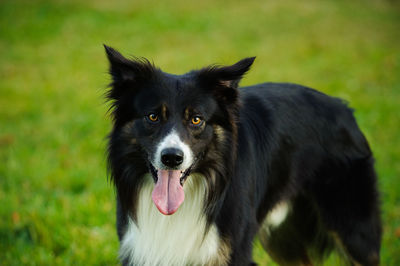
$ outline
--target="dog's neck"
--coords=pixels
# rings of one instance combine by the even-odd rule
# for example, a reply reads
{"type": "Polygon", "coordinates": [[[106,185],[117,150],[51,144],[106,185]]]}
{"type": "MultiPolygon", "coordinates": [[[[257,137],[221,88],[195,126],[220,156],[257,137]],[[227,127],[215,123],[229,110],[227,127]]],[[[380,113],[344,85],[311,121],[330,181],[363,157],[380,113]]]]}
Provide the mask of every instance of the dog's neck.
{"type": "Polygon", "coordinates": [[[220,239],[216,226],[212,223],[207,229],[207,218],[203,211],[207,186],[204,177],[197,174],[192,174],[187,180],[184,186],[185,194],[185,200],[176,213],[172,215],[168,216],[161,214],[155,206],[151,198],[151,194],[154,186],[153,178],[149,175],[147,175],[137,198],[136,217],[136,222],[130,219],[126,232],[121,243],[120,254],[121,261],[128,260],[134,265],[225,265],[229,253],[226,246],[220,239]]]}

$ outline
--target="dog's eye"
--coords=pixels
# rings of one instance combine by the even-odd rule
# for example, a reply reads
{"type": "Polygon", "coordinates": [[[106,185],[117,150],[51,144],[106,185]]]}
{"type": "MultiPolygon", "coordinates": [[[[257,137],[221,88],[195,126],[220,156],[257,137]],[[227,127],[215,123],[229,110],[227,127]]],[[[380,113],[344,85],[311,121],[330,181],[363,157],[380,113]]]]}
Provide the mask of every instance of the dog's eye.
{"type": "Polygon", "coordinates": [[[159,118],[157,114],[153,113],[152,113],[148,115],[147,116],[148,120],[152,122],[158,122],[159,120],[159,118]]]}
{"type": "Polygon", "coordinates": [[[201,117],[197,116],[195,116],[191,119],[191,123],[194,125],[200,125],[202,122],[203,121],[201,117]]]}

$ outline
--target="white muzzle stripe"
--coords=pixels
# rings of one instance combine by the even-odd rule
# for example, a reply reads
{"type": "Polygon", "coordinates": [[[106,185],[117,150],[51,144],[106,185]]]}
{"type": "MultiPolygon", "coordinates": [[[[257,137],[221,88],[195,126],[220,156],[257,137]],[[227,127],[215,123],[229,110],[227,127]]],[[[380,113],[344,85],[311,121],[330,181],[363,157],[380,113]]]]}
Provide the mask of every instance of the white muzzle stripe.
{"type": "Polygon", "coordinates": [[[170,148],[174,148],[179,149],[183,152],[184,156],[182,164],[179,167],[179,169],[184,170],[188,169],[193,163],[193,153],[189,146],[182,141],[179,136],[178,132],[173,128],[172,131],[165,137],[161,140],[157,146],[156,152],[155,152],[152,164],[157,169],[167,169],[168,167],[162,163],[161,158],[161,154],[163,150],[170,148]]]}

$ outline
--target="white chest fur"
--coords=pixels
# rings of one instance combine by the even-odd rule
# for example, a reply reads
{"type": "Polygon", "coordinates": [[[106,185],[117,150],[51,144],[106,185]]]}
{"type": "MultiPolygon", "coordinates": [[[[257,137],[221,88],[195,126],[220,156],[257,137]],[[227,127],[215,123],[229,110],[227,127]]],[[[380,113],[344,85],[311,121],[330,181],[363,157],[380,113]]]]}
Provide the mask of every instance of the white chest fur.
{"type": "Polygon", "coordinates": [[[205,236],[206,222],[206,218],[203,213],[204,196],[206,192],[206,185],[203,177],[196,175],[192,175],[187,180],[184,186],[185,194],[185,200],[176,213],[170,216],[166,216],[160,213],[152,202],[151,195],[154,185],[151,176],[146,176],[146,180],[138,196],[137,215],[137,224],[130,220],[128,228],[121,243],[120,254],[120,259],[128,258],[132,265],[143,265],[147,266],[160,265],[192,265],[223,264],[226,260],[226,252],[224,248],[224,244],[220,240],[216,226],[213,224],[205,236]]]}

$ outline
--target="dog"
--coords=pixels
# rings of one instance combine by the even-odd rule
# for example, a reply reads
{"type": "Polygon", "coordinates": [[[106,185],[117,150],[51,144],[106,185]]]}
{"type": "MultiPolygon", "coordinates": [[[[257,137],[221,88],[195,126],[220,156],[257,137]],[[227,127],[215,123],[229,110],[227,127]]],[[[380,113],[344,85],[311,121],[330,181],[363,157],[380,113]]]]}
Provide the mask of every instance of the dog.
{"type": "Polygon", "coordinates": [[[181,75],[165,73],[144,58],[126,58],[113,48],[105,46],[112,81],[105,97],[109,100],[113,126],[108,138],[107,152],[110,177],[116,189],[117,229],[120,245],[119,258],[123,265],[255,265],[252,259],[253,242],[256,236],[272,259],[281,265],[309,265],[321,263],[334,250],[338,250],[344,260],[353,265],[378,265],[380,258],[381,226],[379,196],[373,156],[367,141],[357,125],[352,110],[343,101],[304,86],[287,83],[265,83],[241,88],[238,83],[252,65],[255,57],[246,58],[230,66],[213,65],[181,75]]]}

